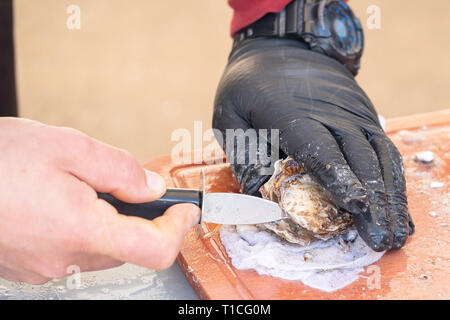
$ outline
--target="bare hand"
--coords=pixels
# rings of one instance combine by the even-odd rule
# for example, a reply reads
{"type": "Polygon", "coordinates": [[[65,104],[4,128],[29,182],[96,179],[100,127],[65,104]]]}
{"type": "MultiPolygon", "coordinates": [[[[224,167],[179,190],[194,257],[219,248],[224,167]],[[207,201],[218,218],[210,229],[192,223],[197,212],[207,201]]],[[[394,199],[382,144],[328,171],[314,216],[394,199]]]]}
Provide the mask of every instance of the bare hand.
{"type": "Polygon", "coordinates": [[[200,212],[198,207],[187,203],[170,207],[163,216],[152,221],[120,215],[111,205],[97,198],[96,191],[109,193],[126,202],[145,202],[157,199],[165,193],[165,182],[159,175],[142,169],[136,160],[127,152],[101,143],[73,129],[47,126],[34,121],[12,118],[0,118],[0,277],[14,281],[21,281],[33,284],[42,284],[53,278],[65,277],[69,266],[76,265],[83,271],[91,271],[109,268],[128,262],[154,269],[168,268],[174,261],[181,247],[184,237],[191,227],[198,223],[200,212]]]}

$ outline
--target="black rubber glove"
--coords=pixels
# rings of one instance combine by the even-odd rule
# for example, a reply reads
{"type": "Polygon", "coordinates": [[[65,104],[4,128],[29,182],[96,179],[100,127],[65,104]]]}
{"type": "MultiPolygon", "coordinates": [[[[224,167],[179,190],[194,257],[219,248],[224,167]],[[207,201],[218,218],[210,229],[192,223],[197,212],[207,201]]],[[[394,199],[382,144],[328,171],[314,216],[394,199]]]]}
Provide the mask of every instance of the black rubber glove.
{"type": "MultiPolygon", "coordinates": [[[[244,41],[233,49],[216,94],[213,124],[213,128],[218,129],[226,137],[227,129],[279,129],[280,149],[285,154],[293,157],[307,168],[321,185],[331,193],[331,199],[337,205],[352,213],[359,234],[370,247],[377,251],[400,248],[414,231],[414,226],[408,211],[404,173],[401,155],[380,126],[377,114],[370,100],[355,81],[351,73],[339,62],[322,54],[308,50],[305,45],[295,40],[270,38],[258,38],[244,41]]],[[[244,193],[256,194],[260,186],[270,177],[259,173],[263,164],[231,164],[235,175],[241,185],[244,193]]],[[[227,150],[225,138],[223,148],[227,150]]]]}

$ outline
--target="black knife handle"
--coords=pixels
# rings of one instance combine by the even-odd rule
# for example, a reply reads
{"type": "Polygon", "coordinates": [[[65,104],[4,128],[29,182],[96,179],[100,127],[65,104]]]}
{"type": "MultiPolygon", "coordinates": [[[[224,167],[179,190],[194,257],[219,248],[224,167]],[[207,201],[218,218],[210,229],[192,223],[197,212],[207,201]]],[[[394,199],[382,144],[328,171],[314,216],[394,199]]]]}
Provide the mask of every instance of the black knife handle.
{"type": "Polygon", "coordinates": [[[121,214],[129,216],[134,216],[144,218],[150,220],[154,219],[162,215],[167,209],[173,205],[183,203],[193,203],[201,208],[203,195],[201,191],[197,190],[183,189],[172,189],[168,188],[164,196],[157,200],[150,202],[136,204],[124,202],[107,193],[97,193],[99,198],[106,201],[110,204],[121,214]]]}

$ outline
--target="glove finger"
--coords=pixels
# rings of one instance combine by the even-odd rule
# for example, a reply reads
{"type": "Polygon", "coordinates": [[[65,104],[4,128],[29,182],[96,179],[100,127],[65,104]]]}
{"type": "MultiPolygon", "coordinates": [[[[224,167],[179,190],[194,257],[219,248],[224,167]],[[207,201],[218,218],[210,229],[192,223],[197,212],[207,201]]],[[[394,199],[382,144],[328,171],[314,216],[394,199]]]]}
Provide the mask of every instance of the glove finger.
{"type": "Polygon", "coordinates": [[[369,142],[363,132],[357,129],[346,135],[337,136],[336,139],[350,167],[356,175],[364,188],[367,190],[369,204],[367,212],[357,215],[353,215],[354,221],[360,235],[365,242],[375,251],[383,251],[391,248],[392,242],[392,235],[388,201],[386,196],[382,173],[379,163],[377,155],[369,142]]]}
{"type": "Polygon", "coordinates": [[[327,128],[318,122],[310,120],[303,121],[293,121],[291,126],[281,130],[280,135],[280,148],[287,154],[293,157],[302,164],[329,193],[333,202],[340,207],[354,214],[360,214],[367,210],[367,196],[365,190],[356,176],[352,171],[344,157],[335,139],[327,128]]]}
{"type": "Polygon", "coordinates": [[[409,212],[408,210],[408,222],[409,232],[409,236],[413,235],[415,232],[415,225],[413,221],[409,212]]]}
{"type": "Polygon", "coordinates": [[[392,248],[395,249],[401,248],[405,243],[410,232],[410,225],[414,229],[408,210],[406,190],[406,183],[404,173],[402,158],[399,152],[393,143],[383,134],[375,136],[370,142],[377,154],[382,172],[392,222],[393,238],[392,248]]]}
{"type": "MultiPolygon", "coordinates": [[[[271,150],[267,145],[267,140],[262,141],[257,131],[251,128],[248,122],[233,112],[230,113],[230,108],[215,107],[213,121],[213,126],[216,139],[226,154],[227,162],[231,165],[233,172],[241,187],[243,193],[256,196],[260,196],[259,189],[270,177],[272,170],[273,162],[261,161],[262,156],[268,153],[260,150],[261,146],[265,143],[266,150],[271,150]]],[[[270,142],[270,135],[267,137],[270,142]]]]}

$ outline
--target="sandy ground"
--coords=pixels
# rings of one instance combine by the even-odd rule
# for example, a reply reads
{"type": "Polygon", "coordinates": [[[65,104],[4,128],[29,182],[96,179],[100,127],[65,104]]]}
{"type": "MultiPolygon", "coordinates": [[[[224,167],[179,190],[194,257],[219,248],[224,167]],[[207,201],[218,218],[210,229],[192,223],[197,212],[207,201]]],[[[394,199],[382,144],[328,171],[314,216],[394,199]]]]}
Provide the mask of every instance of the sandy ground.
{"type": "MultiPolygon", "coordinates": [[[[231,12],[224,0],[162,1],[134,0],[130,1],[116,0],[14,0],[19,99],[21,115],[50,124],[73,127],[107,143],[129,150],[143,163],[156,155],[169,153],[176,142],[171,142],[171,133],[179,127],[193,131],[193,120],[203,120],[203,130],[210,127],[215,88],[225,65],[231,44],[228,31],[231,12]],[[81,30],[69,30],[66,25],[68,6],[73,4],[81,7],[81,30]]],[[[449,30],[450,0],[352,0],[351,4],[366,27],[367,9],[371,4],[381,7],[381,30],[366,30],[366,51],[358,81],[372,99],[380,113],[388,117],[449,108],[450,60],[447,56],[450,51],[449,30]]]]}

